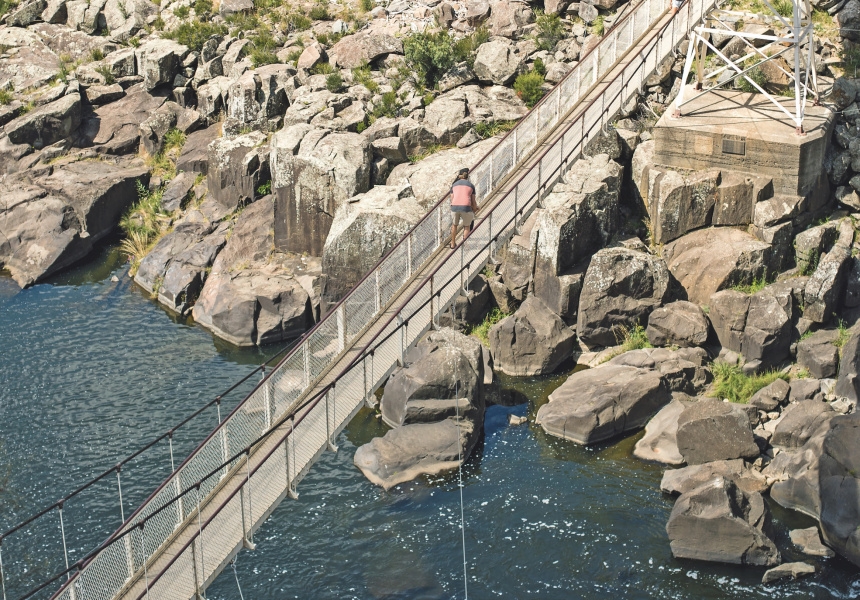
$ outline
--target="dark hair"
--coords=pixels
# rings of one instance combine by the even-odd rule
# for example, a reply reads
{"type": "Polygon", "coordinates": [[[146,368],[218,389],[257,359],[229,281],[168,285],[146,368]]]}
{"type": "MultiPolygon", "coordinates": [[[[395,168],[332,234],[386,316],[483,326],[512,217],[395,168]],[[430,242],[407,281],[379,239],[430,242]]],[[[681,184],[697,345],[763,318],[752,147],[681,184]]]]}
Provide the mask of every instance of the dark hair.
{"type": "Polygon", "coordinates": [[[458,180],[467,178],[470,172],[468,168],[463,168],[458,171],[457,177],[456,175],[454,182],[458,181],[458,180]]]}

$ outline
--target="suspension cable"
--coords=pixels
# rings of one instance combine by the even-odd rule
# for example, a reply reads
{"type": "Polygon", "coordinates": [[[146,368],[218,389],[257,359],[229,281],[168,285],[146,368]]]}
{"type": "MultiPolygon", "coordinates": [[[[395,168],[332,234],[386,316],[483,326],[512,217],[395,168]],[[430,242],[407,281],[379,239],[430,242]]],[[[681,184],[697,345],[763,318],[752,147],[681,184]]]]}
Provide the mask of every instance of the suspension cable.
{"type": "MultiPolygon", "coordinates": [[[[459,412],[459,381],[455,379],[455,404],[457,427],[458,468],[458,481],[460,505],[460,512],[461,522],[460,524],[463,555],[464,590],[465,600],[468,600],[467,555],[466,557],[465,529],[462,470],[463,464],[461,437],[461,424],[459,412]]],[[[446,355],[450,349],[446,348],[446,355]]]]}
{"type": "Polygon", "coordinates": [[[138,449],[112,467],[101,473],[52,504],[37,513],[13,526],[0,534],[0,538],[7,537],[25,527],[41,517],[58,508],[95,484],[116,472],[118,467],[122,467],[165,439],[169,440],[172,461],[172,439],[175,431],[186,425],[206,410],[219,403],[223,397],[230,393],[243,384],[266,365],[279,358],[293,347],[302,338],[297,338],[262,364],[237,381],[228,388],[223,393],[193,412],[169,430],[138,449]]]}
{"type": "Polygon", "coordinates": [[[244,598],[239,580],[236,568],[236,557],[231,560],[231,564],[235,579],[239,593],[240,600],[244,600],[244,598]]]}

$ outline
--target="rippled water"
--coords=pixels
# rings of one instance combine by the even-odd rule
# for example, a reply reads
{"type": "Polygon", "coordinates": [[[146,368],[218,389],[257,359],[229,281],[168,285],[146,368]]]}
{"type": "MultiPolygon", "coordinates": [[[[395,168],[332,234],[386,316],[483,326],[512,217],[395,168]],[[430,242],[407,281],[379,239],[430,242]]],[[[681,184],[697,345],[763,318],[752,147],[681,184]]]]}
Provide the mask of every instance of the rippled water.
{"type": "MultiPolygon", "coordinates": [[[[0,527],[5,527],[57,498],[170,427],[279,349],[238,350],[219,343],[199,327],[176,321],[128,281],[118,254],[109,247],[88,263],[46,284],[22,291],[0,277],[0,527]]],[[[552,438],[533,426],[508,427],[508,413],[532,415],[564,376],[505,382],[531,398],[527,405],[488,408],[484,440],[463,471],[466,562],[469,595],[474,598],[852,598],[860,596],[858,569],[841,560],[814,560],[822,572],[814,578],[767,587],[759,583],[764,570],[673,560],[664,529],[673,501],[658,491],[662,469],[630,457],[635,438],[590,449],[552,438]]],[[[206,593],[211,600],[239,598],[238,582],[246,599],[319,598],[464,598],[458,474],[402,485],[387,493],[369,484],[351,463],[355,448],[385,430],[369,411],[364,411],[340,434],[338,453],[326,453],[299,487],[300,499],[285,501],[256,534],[257,551],[240,553],[235,572],[228,568],[206,593]]],[[[73,561],[120,523],[115,477],[111,475],[97,489],[65,507],[73,561]]],[[[61,557],[57,524],[49,521],[33,539],[3,541],[4,562],[34,574],[57,571],[61,557]]],[[[169,470],[169,448],[164,443],[121,472],[126,516],[169,470]]],[[[789,546],[787,527],[810,526],[809,520],[774,507],[784,560],[804,559],[789,546]]],[[[178,460],[218,417],[211,410],[175,439],[178,460]]]]}

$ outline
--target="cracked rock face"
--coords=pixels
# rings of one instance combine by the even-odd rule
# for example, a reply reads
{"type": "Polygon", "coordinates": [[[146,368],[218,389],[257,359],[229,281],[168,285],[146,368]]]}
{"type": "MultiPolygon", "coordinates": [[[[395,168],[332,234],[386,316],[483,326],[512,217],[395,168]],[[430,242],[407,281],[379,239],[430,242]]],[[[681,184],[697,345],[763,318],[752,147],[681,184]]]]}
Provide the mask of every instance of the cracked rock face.
{"type": "Polygon", "coordinates": [[[728,479],[718,476],[703,485],[681,495],[676,502],[666,527],[673,555],[677,558],[686,558],[746,565],[771,566],[779,564],[780,554],[770,536],[770,512],[761,494],[744,492],[728,479]]]}

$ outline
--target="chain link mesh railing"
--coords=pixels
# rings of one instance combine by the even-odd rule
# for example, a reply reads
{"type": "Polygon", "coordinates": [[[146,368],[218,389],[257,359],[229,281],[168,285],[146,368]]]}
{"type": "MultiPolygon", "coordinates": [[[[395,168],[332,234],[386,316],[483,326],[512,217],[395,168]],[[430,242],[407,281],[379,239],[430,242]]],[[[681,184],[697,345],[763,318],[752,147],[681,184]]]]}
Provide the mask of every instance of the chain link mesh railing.
{"type": "MultiPolygon", "coordinates": [[[[110,599],[122,595],[189,598],[211,581],[287,493],[293,495],[299,480],[405,354],[406,348],[415,343],[492,256],[494,241],[506,238],[560,177],[567,166],[631,96],[642,88],[645,79],[713,5],[715,0],[692,0],[667,26],[654,31],[643,48],[620,64],[619,60],[665,13],[665,0],[644,0],[610,29],[600,42],[471,172],[483,205],[525,158],[531,165],[500,199],[491,201],[491,210],[483,211],[472,235],[451,256],[427,273],[420,270],[440,245],[447,243],[451,217],[446,204],[441,200],[319,324],[284,359],[102,546],[70,571],[71,578],[55,596],[70,600],[110,599]],[[602,91],[585,104],[535,161],[530,158],[538,142],[557,129],[570,110],[613,68],[619,69],[602,91]],[[317,382],[341,355],[350,363],[326,383],[317,382]],[[359,352],[343,356],[342,351],[373,331],[377,331],[359,352]],[[396,308],[387,305],[409,281],[408,298],[398,298],[396,308]],[[170,544],[172,557],[165,561],[161,552],[170,544]]],[[[8,551],[3,576],[4,585],[9,575],[8,551]]],[[[10,547],[4,538],[0,551],[10,547]]]]}

